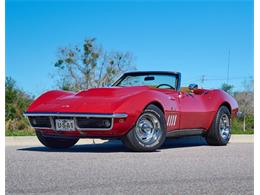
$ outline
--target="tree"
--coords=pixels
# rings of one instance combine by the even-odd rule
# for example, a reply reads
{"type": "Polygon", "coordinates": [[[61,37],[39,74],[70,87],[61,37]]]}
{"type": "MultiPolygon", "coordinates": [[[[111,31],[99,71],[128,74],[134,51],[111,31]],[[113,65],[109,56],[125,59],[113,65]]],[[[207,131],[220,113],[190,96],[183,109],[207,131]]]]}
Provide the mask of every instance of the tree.
{"type": "Polygon", "coordinates": [[[23,112],[25,112],[29,105],[32,101],[33,98],[28,95],[23,91],[16,86],[16,82],[10,77],[6,77],[5,84],[5,119],[6,129],[13,130],[20,130],[29,128],[29,125],[27,121],[23,116],[23,112]]]}
{"type": "Polygon", "coordinates": [[[223,83],[221,87],[221,89],[230,94],[232,94],[232,91],[234,86],[226,83],[223,83]]]}
{"type": "Polygon", "coordinates": [[[55,67],[58,68],[58,84],[59,88],[66,90],[70,90],[75,91],[96,87],[103,87],[109,84],[117,77],[127,70],[135,69],[135,66],[133,64],[132,55],[128,52],[109,52],[104,50],[101,46],[97,46],[95,37],[90,39],[86,39],[81,47],[77,46],[60,48],[58,52],[58,58],[55,64],[55,67]]]}

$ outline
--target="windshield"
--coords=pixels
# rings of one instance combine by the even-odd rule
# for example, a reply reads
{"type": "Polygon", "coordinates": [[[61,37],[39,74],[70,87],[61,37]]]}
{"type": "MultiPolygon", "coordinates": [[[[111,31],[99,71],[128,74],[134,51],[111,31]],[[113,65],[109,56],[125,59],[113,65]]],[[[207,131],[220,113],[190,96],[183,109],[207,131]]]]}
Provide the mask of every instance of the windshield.
{"type": "Polygon", "coordinates": [[[172,89],[176,89],[177,84],[177,80],[175,75],[159,74],[146,74],[142,75],[130,75],[124,76],[119,80],[116,82],[114,86],[149,86],[159,88],[172,89]]]}

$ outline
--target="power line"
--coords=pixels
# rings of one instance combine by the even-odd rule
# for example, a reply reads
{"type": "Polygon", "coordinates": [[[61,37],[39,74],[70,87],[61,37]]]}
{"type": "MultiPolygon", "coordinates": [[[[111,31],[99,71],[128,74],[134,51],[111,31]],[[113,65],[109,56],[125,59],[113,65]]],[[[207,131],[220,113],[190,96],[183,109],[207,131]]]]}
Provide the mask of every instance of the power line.
{"type": "MultiPolygon", "coordinates": [[[[229,82],[231,80],[253,80],[249,78],[251,77],[232,77],[234,78],[229,78],[229,82]]],[[[215,78],[213,79],[207,79],[207,81],[223,81],[227,79],[222,78],[215,78]]]]}

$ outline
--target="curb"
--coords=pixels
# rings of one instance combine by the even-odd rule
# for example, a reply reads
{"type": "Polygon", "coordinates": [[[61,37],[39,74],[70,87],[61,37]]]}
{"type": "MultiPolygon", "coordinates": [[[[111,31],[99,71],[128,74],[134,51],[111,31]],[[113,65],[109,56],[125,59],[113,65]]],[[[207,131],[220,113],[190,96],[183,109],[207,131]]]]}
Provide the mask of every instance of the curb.
{"type": "Polygon", "coordinates": [[[240,135],[238,135],[234,134],[236,135],[231,135],[231,137],[230,142],[233,143],[254,143],[254,135],[244,135],[246,134],[240,135]]]}

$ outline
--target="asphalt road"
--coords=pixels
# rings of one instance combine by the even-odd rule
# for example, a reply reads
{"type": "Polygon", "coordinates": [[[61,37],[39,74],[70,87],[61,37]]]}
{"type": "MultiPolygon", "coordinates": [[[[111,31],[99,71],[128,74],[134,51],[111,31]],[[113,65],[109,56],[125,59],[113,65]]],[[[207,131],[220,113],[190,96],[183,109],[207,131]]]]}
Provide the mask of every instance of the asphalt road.
{"type": "Polygon", "coordinates": [[[253,176],[254,172],[253,161],[253,143],[231,143],[227,146],[218,147],[206,145],[203,139],[195,137],[167,141],[163,148],[156,152],[150,153],[138,153],[130,152],[118,141],[93,144],[78,145],[68,150],[58,151],[49,150],[41,145],[6,145],[6,194],[118,194],[216,194],[244,194],[253,194],[253,176]]]}

